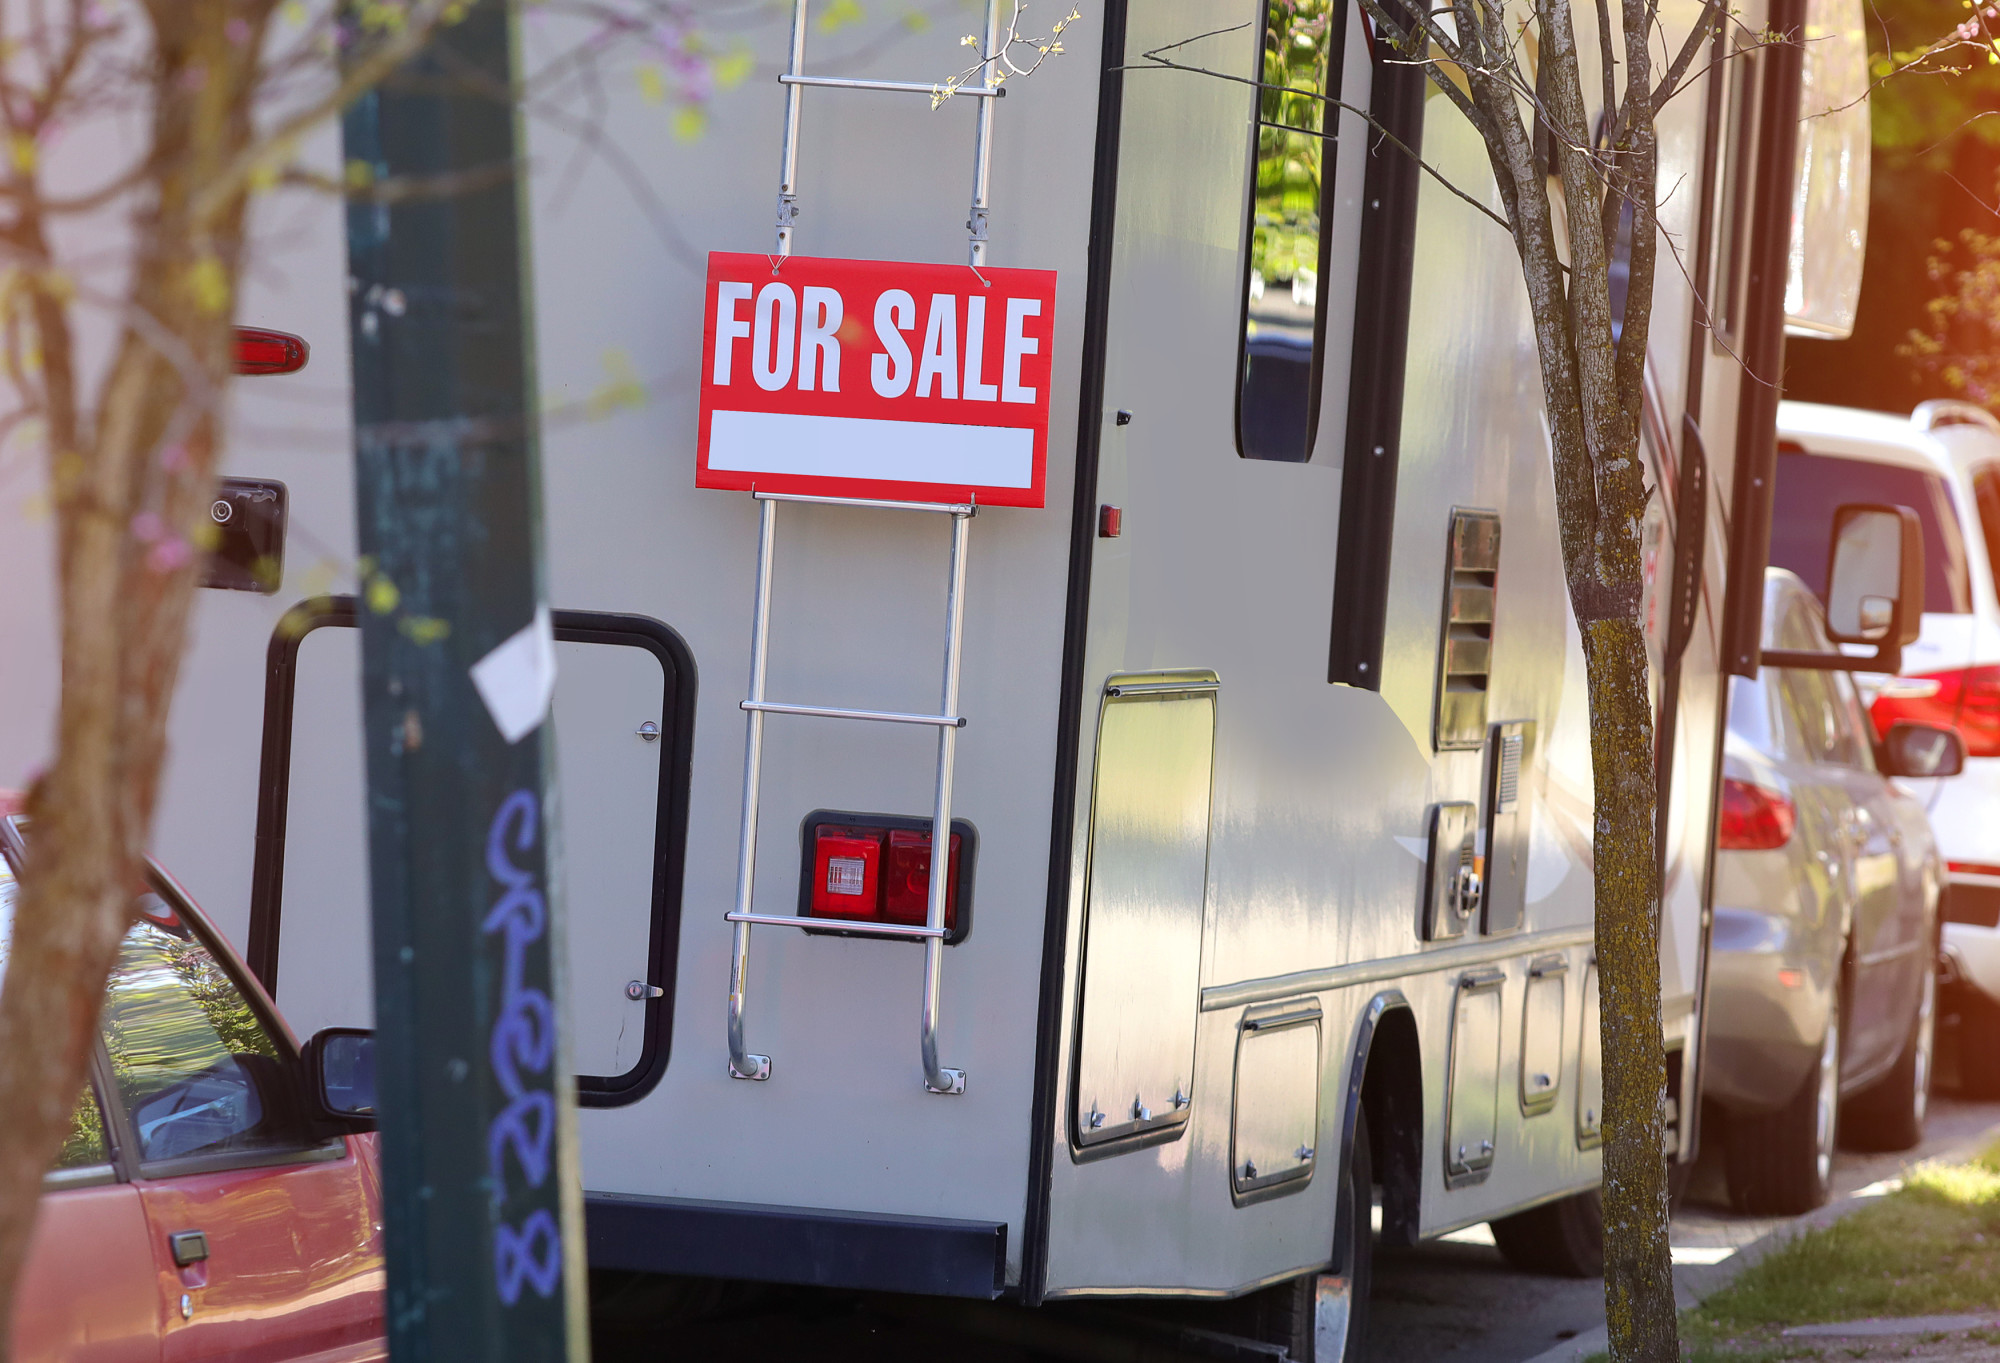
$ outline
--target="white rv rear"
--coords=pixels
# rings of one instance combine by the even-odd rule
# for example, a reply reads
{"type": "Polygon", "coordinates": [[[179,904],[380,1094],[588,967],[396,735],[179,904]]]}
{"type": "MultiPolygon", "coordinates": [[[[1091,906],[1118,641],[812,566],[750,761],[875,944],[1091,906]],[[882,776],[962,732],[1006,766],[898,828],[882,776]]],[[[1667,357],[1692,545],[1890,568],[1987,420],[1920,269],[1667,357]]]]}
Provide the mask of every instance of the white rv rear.
{"type": "MultiPolygon", "coordinates": [[[[626,72],[602,91],[602,150],[562,120],[528,115],[549,595],[556,618],[560,885],[594,1266],[975,1296],[1230,1296],[1344,1265],[1356,1218],[1346,1174],[1365,1120],[1387,1236],[1407,1242],[1591,1190],[1600,1176],[1589,706],[1561,568],[1538,361],[1511,239],[1345,112],[1329,118],[1317,270],[1256,236],[1257,92],[1144,57],[1204,33],[1174,60],[1255,80],[1266,5],[1109,0],[991,108],[989,262],[1056,272],[1045,504],[955,516],[695,488],[705,253],[769,248],[791,34],[776,23],[746,32],[760,78],[716,99],[706,133],[682,142],[626,72]],[[939,727],[743,709],[743,702],[957,717],[948,815],[965,823],[955,942],[732,922],[749,847],[754,918],[811,912],[820,829],[929,828],[938,796],[939,727]],[[934,1061],[964,1081],[945,1093],[924,1081],[925,956],[939,957],[934,1061]],[[953,542],[964,536],[956,711],[944,687],[953,542]],[[770,543],[765,671],[752,678],[762,523],[770,543]],[[746,725],[760,724],[754,841],[745,842],[746,725]],[[732,1065],[729,998],[743,932],[740,1060],[732,1065]]],[[[281,591],[203,593],[176,713],[158,845],[304,1028],[372,1023],[356,611],[383,607],[353,553],[345,336],[436,300],[346,297],[340,207],[281,195],[259,209],[264,250],[241,319],[308,337],[310,369],[241,392],[230,471],[287,484],[292,520],[281,591]]],[[[1686,259],[1659,269],[1645,444],[1658,496],[1648,626],[1670,711],[1662,959],[1672,1155],[1691,1158],[1728,544],[1743,369],[1705,330],[1690,274],[1734,298],[1750,246],[1762,52],[1691,85],[1661,116],[1662,229],[1686,259]]],[[[800,256],[962,262],[979,101],[793,84],[803,93],[793,245],[800,256]]],[[[1378,52],[1353,5],[1330,26],[1340,99],[1401,130],[1442,173],[1498,208],[1483,148],[1459,113],[1378,52]]],[[[807,35],[807,74],[929,83],[962,66],[955,34],[886,16],[807,35]]],[[[46,663],[16,652],[0,681],[30,714],[53,708],[46,663]]],[[[46,637],[46,597],[6,605],[16,637],[46,637]]],[[[41,732],[0,734],[9,772],[40,760],[41,732]]],[[[530,62],[562,42],[560,19],[529,19],[530,62]]],[[[1661,11],[1675,33],[1701,14],[1685,2],[1661,11]]],[[[340,158],[331,134],[310,150],[330,173],[340,158]]]]}

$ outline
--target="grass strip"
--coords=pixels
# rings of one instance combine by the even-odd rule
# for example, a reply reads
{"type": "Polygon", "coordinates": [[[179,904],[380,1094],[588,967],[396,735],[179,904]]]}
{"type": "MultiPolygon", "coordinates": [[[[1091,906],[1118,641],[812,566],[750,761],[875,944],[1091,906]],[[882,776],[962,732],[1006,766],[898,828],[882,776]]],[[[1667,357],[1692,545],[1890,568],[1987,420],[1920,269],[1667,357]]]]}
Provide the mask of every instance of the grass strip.
{"type": "Polygon", "coordinates": [[[1785,1341],[1779,1333],[1787,1326],[1868,1318],[1973,1313],[2000,1309],[2000,1146],[1995,1146],[1966,1164],[1921,1164],[1907,1173],[1901,1188],[1829,1226],[1804,1233],[1743,1272],[1728,1286],[1683,1316],[1683,1334],[1693,1359],[1756,1363],[1790,1358],[1868,1356],[1873,1350],[1828,1348],[1829,1341],[1785,1341]]]}

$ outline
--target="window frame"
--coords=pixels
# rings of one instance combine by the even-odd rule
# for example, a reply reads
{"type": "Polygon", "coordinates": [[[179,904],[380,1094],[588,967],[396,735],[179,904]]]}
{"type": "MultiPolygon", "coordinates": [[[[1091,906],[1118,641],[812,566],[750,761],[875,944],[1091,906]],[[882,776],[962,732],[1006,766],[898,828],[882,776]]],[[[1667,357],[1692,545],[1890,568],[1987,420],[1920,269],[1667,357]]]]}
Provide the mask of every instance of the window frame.
{"type": "MultiPolygon", "coordinates": [[[[641,1101],[660,1083],[671,1058],[678,980],[686,843],[690,806],[698,675],[693,654],[679,633],[662,621],[640,614],[562,609],[551,612],[555,641],[637,648],[651,655],[662,670],[660,779],[656,796],[647,964],[649,981],[664,992],[649,1000],[640,1056],[625,1073],[609,1076],[573,1073],[580,1108],[617,1107],[641,1101]]],[[[258,981],[261,995],[275,982],[283,920],[284,852],[287,829],[294,709],[299,653],[308,635],[322,628],[359,628],[358,605],[351,594],[309,598],[292,607],[274,628],[267,650],[259,802],[244,971],[258,981]]]]}
{"type": "Polygon", "coordinates": [[[1324,385],[1328,313],[1325,303],[1332,252],[1334,195],[1338,152],[1338,128],[1347,42],[1349,0],[1328,0],[1330,24],[1324,56],[1326,70],[1321,82],[1321,154],[1318,215],[1319,222],[1312,347],[1308,371],[1304,453],[1299,459],[1276,458],[1247,452],[1243,435],[1244,393],[1249,369],[1250,281],[1253,270],[1261,135],[1266,128],[1309,136],[1313,135],[1265,120],[1261,109],[1265,86],[1265,55],[1274,0],[1261,0],[1257,25],[1256,63],[1249,123],[1247,172],[1240,247],[1239,315],[1232,409],[1232,432],[1238,458],[1261,463],[1310,464],[1316,451],[1324,385]]]}
{"type": "Polygon", "coordinates": [[[1727,142],[1721,188],[1716,207],[1720,215],[1710,276],[1710,297],[1706,305],[1712,351],[1730,355],[1741,350],[1741,327],[1749,246],[1749,228],[1757,188],[1755,180],[1763,110],[1761,96],[1765,75],[1761,45],[1737,40],[1730,44],[1730,60],[1737,68],[1726,73],[1728,110],[1725,122],[1727,142]]]}

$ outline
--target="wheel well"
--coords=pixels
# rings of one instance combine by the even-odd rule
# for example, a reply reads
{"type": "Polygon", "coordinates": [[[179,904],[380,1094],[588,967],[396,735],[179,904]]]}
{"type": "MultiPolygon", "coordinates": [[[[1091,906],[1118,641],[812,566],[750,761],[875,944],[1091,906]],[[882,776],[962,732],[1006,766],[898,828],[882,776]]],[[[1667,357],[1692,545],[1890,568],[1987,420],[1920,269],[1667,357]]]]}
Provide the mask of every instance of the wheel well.
{"type": "Polygon", "coordinates": [[[1382,1240],[1389,1245],[1414,1245],[1418,1240],[1423,1128],[1422,1061],[1414,1015],[1400,999],[1380,1013],[1367,1049],[1361,1099],[1367,1115],[1373,1168],[1382,1192],[1382,1240]]]}

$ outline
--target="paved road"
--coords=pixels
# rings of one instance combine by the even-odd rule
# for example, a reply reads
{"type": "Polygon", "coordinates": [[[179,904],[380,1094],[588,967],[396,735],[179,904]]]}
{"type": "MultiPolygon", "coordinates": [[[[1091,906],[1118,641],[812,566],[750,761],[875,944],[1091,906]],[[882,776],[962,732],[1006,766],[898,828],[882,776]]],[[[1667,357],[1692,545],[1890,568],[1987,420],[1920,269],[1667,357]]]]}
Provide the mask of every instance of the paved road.
{"type": "MultiPolygon", "coordinates": [[[[906,1299],[863,1299],[784,1290],[739,1288],[713,1303],[709,1319],[665,1332],[651,1329],[597,1338],[599,1363],[724,1359],[737,1363],[1039,1363],[1060,1356],[1091,1356],[1090,1347],[1050,1349],[1054,1341],[1020,1336],[1020,1330],[1087,1327],[1048,1312],[1031,1321],[1002,1305],[945,1321],[938,1315],[966,1308],[906,1299]]],[[[1369,1356],[1401,1363],[1520,1363],[1603,1323],[1602,1282],[1540,1278],[1507,1268],[1483,1225],[1413,1249],[1377,1251],[1369,1356]]],[[[1781,1224],[1781,1219],[1739,1218],[1728,1211],[1719,1163],[1704,1159],[1671,1229],[1676,1263],[1712,1263],[1781,1224]]],[[[2000,1124],[2000,1103],[1967,1103],[1944,1091],[1934,1102],[1924,1145],[1898,1155],[1840,1154],[1835,1169],[1836,1194],[1851,1193],[1897,1175],[1905,1165],[1964,1144],[2000,1124]]],[[[1123,1352],[1116,1348],[1095,1353],[1106,1360],[1123,1352]]]]}

